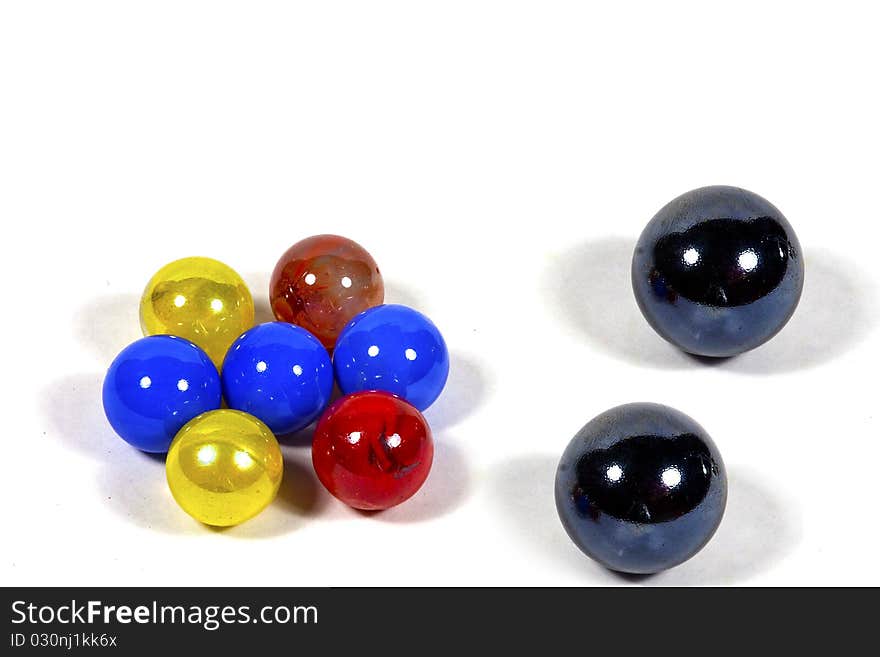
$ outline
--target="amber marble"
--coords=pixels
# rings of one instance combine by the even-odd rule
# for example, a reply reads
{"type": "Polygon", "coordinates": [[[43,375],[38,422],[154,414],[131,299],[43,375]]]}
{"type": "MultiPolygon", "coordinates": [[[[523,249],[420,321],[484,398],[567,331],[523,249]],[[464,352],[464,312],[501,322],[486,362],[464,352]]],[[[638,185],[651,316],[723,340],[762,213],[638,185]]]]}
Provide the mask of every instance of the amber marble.
{"type": "Polygon", "coordinates": [[[384,283],[376,262],[364,248],[352,240],[334,235],[320,235],[307,238],[295,244],[284,253],[276,265],[270,283],[270,301],[276,319],[302,326],[317,337],[328,350],[332,350],[340,332],[353,317],[364,310],[384,303],[384,283]]]}

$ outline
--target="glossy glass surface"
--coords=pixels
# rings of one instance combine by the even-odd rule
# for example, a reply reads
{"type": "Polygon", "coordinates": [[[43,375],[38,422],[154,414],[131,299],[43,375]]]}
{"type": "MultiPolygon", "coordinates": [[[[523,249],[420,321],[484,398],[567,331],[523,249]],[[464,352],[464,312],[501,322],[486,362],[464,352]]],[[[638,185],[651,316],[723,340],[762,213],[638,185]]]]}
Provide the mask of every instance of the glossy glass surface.
{"type": "Polygon", "coordinates": [[[303,328],[283,322],[273,322],[254,327],[238,338],[227,353],[222,370],[223,395],[229,407],[247,412],[262,420],[276,434],[291,433],[307,426],[319,417],[330,401],[333,385],[333,371],[330,357],[321,343],[303,328]]]}
{"type": "Polygon", "coordinates": [[[163,453],[167,451],[173,438],[185,423],[203,412],[219,408],[221,404],[221,388],[219,374],[208,356],[197,346],[181,338],[170,336],[151,336],[140,339],[124,349],[112,363],[104,379],[102,396],[105,413],[111,425],[118,435],[138,449],[149,452],[163,453]]]}
{"type": "Polygon", "coordinates": [[[667,340],[689,353],[713,357],[733,356],[761,345],[782,329],[794,312],[800,298],[804,280],[804,262],[799,243],[793,229],[779,210],[760,196],[739,188],[716,186],[693,190],[668,203],[648,224],[636,247],[632,270],[633,289],[641,311],[654,329],[667,340]]]}
{"type": "Polygon", "coordinates": [[[408,307],[390,304],[370,309],[354,318],[339,336],[333,358],[338,385],[344,394],[373,389],[387,391],[402,397],[422,411],[429,407],[441,393],[449,374],[449,358],[446,344],[436,326],[424,315],[408,307]]]}
{"type": "Polygon", "coordinates": [[[418,410],[403,400],[385,392],[367,391],[343,397],[334,402],[318,422],[314,437],[312,451],[315,470],[320,480],[330,493],[348,505],[361,510],[383,510],[402,503],[417,492],[428,476],[433,458],[433,443],[430,429],[418,410]]]}
{"type": "Polygon", "coordinates": [[[381,304],[384,299],[384,283],[378,267],[370,254],[354,241],[336,235],[320,235],[305,239],[295,244],[282,255],[275,267],[270,284],[270,301],[276,319],[301,326],[317,337],[328,350],[332,350],[341,331],[354,316],[371,307],[381,304]]]}
{"type": "Polygon", "coordinates": [[[202,347],[219,369],[228,348],[237,337],[254,324],[254,304],[249,290],[239,275],[225,264],[209,258],[190,257],[172,262],[158,271],[147,284],[141,300],[140,311],[141,326],[145,335],[170,334],[185,338],[202,347]]]}
{"type": "Polygon", "coordinates": [[[166,458],[166,474],[169,487],[174,498],[184,511],[200,522],[214,526],[231,526],[239,524],[258,514],[273,500],[279,489],[283,471],[282,453],[276,439],[267,426],[252,416],[236,410],[222,409],[200,415],[185,425],[174,439],[166,458]]]}
{"type": "Polygon", "coordinates": [[[640,574],[656,573],[682,563],[698,552],[710,539],[721,522],[727,500],[727,480],[723,461],[713,441],[694,420],[676,410],[657,404],[638,403],[621,406],[605,412],[587,424],[574,438],[564,452],[557,471],[555,491],[557,509],[563,525],[574,543],[586,554],[612,570],[640,574]]]}

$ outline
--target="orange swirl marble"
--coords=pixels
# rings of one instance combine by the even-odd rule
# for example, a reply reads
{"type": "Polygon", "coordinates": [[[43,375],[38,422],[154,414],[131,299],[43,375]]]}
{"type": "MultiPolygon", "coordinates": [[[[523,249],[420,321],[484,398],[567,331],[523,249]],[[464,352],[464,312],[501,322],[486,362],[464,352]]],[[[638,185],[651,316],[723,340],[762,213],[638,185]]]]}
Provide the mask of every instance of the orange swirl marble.
{"type": "Polygon", "coordinates": [[[384,283],[376,262],[364,248],[350,239],[333,235],[320,235],[307,238],[293,245],[282,255],[273,272],[270,284],[270,301],[275,318],[303,327],[317,337],[328,350],[332,350],[340,332],[356,314],[384,302],[384,283]]]}

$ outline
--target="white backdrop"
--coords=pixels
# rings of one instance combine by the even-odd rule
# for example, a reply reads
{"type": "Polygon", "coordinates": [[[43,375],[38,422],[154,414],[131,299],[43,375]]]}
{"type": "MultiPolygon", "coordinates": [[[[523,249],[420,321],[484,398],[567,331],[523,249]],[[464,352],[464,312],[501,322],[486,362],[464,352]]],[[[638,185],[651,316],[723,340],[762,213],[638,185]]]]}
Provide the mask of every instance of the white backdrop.
{"type": "Polygon", "coordinates": [[[872,2],[735,2],[188,2],[21,2],[0,6],[0,220],[3,230],[3,535],[0,546],[2,584],[304,585],[880,584],[877,561],[878,365],[878,154],[880,150],[877,19],[872,2]],[[426,311],[443,331],[452,352],[452,374],[444,396],[427,413],[438,443],[434,471],[417,498],[373,518],[349,510],[325,493],[311,471],[309,447],[285,444],[286,480],[277,501],[261,516],[235,529],[214,532],[195,523],[174,504],[165,484],[163,462],[132,450],[112,433],[103,416],[99,392],[104,371],[119,350],[139,335],[137,298],[150,275],[168,260],[204,254],[225,261],[245,276],[266,319],[268,276],[278,256],[294,241],[322,231],[349,235],[371,251],[385,274],[388,299],[426,311]],[[807,283],[800,309],[786,330],[762,349],[714,367],[698,363],[663,343],[640,317],[630,290],[628,269],[634,241],[647,221],[668,199],[706,183],[739,185],[769,198],[794,224],[806,253],[807,283]],[[715,539],[691,562],[654,578],[632,582],[604,570],[576,551],[557,520],[552,492],[556,462],[568,440],[590,418],[613,405],[638,400],[668,403],[690,414],[712,434],[730,470],[729,510],[715,539]]]}

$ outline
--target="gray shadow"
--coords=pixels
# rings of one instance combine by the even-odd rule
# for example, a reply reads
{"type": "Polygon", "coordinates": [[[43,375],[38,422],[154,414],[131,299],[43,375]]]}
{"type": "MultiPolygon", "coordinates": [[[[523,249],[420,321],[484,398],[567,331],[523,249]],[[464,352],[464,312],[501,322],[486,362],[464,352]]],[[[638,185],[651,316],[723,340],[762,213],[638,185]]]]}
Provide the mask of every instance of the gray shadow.
{"type": "Polygon", "coordinates": [[[255,319],[254,324],[257,325],[277,321],[270,306],[268,299],[254,298],[255,314],[255,319]]]}
{"type": "Polygon", "coordinates": [[[271,275],[271,271],[265,272],[256,272],[248,274],[243,277],[250,291],[253,298],[255,310],[255,325],[276,321],[276,319],[270,305],[269,296],[269,286],[271,275]]]}
{"type": "Polygon", "coordinates": [[[409,288],[394,281],[384,280],[385,291],[384,298],[384,303],[389,304],[397,304],[419,309],[421,305],[417,294],[409,288]]]}
{"type": "Polygon", "coordinates": [[[706,547],[685,564],[654,576],[628,576],[608,570],[581,553],[568,538],[558,518],[554,500],[554,487],[557,459],[543,454],[509,460],[493,469],[490,481],[494,499],[517,541],[529,543],[536,557],[558,560],[570,571],[575,583],[623,583],[674,586],[734,584],[748,580],[766,571],[790,553],[801,540],[800,517],[792,517],[793,505],[786,504],[774,490],[750,471],[739,468],[728,469],[729,493],[727,510],[719,530],[706,547]]]}
{"type": "Polygon", "coordinates": [[[487,384],[479,365],[469,357],[456,352],[450,352],[450,371],[448,380],[440,396],[424,413],[433,430],[440,432],[452,428],[472,414],[484,403],[487,395],[487,384]]]}
{"type": "Polygon", "coordinates": [[[318,480],[312,465],[311,450],[284,450],[284,475],[275,504],[300,517],[311,517],[319,515],[322,510],[328,506],[332,499],[330,495],[323,487],[318,480]]]}
{"type": "Polygon", "coordinates": [[[59,441],[64,447],[84,453],[93,458],[106,460],[117,452],[134,450],[116,435],[103,413],[102,392],[103,374],[92,373],[69,376],[56,381],[42,391],[41,398],[42,414],[48,421],[52,429],[49,433],[50,438],[59,441]]]}
{"type": "Polygon", "coordinates": [[[317,420],[308,426],[295,432],[276,436],[283,449],[286,446],[299,448],[306,447],[311,448],[312,443],[317,420]]]}
{"type": "Polygon", "coordinates": [[[536,559],[552,559],[565,566],[573,584],[589,585],[603,581],[612,583],[616,580],[615,575],[581,553],[570,541],[558,518],[554,497],[554,487],[558,458],[543,454],[533,454],[508,460],[496,465],[490,470],[486,486],[492,502],[511,535],[509,541],[526,546],[536,559]]]}
{"type": "Polygon", "coordinates": [[[163,458],[145,454],[133,448],[116,453],[102,464],[96,477],[97,485],[109,508],[127,521],[141,527],[170,534],[197,534],[204,531],[204,526],[189,517],[175,502],[167,485],[163,458]]]}
{"type": "Polygon", "coordinates": [[[368,514],[372,518],[393,523],[408,523],[428,521],[448,514],[460,507],[470,495],[471,485],[471,476],[468,464],[460,447],[448,439],[435,437],[435,449],[434,458],[430,474],[422,488],[410,499],[398,506],[383,512],[368,514]]]}
{"type": "Polygon", "coordinates": [[[80,308],[73,319],[73,326],[76,339],[82,344],[87,345],[91,351],[108,365],[125,346],[144,336],[140,330],[139,309],[140,297],[132,294],[117,294],[93,299],[80,308]]]}
{"type": "Polygon", "coordinates": [[[668,369],[678,369],[711,366],[743,374],[772,374],[807,369],[833,360],[851,349],[871,331],[875,318],[867,312],[875,302],[876,292],[869,279],[850,262],[828,251],[809,251],[805,254],[806,278],[804,294],[794,317],[778,336],[754,351],[729,359],[699,359],[681,352],[654,333],[639,311],[632,292],[630,270],[634,241],[621,238],[607,238],[578,246],[563,254],[554,264],[544,282],[544,288],[560,318],[604,351],[633,364],[668,369]]]}
{"type": "Polygon", "coordinates": [[[42,392],[42,411],[51,428],[47,435],[51,440],[58,441],[63,448],[79,451],[100,462],[100,466],[96,475],[96,486],[110,509],[127,520],[139,526],[168,533],[197,533],[201,527],[182,511],[174,501],[167,487],[163,454],[147,454],[130,446],[117,436],[104,416],[101,395],[103,375],[95,373],[70,376],[55,382],[42,392]]]}
{"type": "Polygon", "coordinates": [[[561,254],[546,273],[543,282],[543,289],[559,318],[569,326],[602,350],[637,365],[669,369],[681,369],[696,366],[685,354],[668,343],[655,333],[640,313],[633,294],[631,283],[631,264],[635,241],[621,238],[607,238],[579,245],[561,254]]]}

